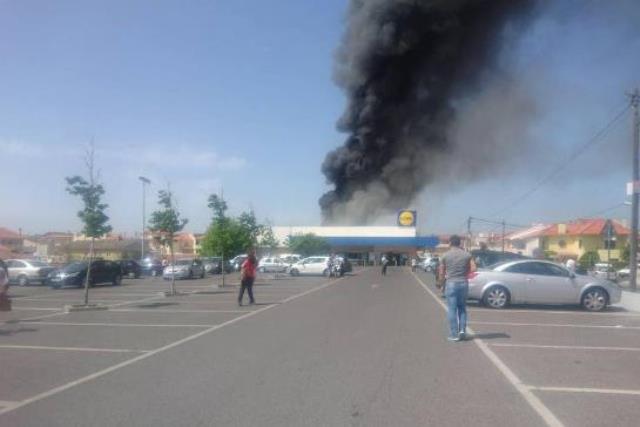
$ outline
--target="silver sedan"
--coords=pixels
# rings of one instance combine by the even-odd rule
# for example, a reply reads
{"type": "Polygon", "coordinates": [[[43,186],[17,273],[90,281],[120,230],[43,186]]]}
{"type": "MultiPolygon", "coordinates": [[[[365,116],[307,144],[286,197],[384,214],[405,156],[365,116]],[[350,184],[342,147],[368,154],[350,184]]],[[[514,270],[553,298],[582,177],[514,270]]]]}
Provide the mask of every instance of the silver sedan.
{"type": "Polygon", "coordinates": [[[599,311],[604,309],[607,305],[619,302],[621,297],[621,289],[613,282],[588,276],[578,275],[555,263],[539,260],[520,260],[502,263],[471,274],[469,278],[469,298],[478,300],[491,308],[503,308],[511,304],[543,304],[560,305],[577,304],[590,311],[599,311]]]}

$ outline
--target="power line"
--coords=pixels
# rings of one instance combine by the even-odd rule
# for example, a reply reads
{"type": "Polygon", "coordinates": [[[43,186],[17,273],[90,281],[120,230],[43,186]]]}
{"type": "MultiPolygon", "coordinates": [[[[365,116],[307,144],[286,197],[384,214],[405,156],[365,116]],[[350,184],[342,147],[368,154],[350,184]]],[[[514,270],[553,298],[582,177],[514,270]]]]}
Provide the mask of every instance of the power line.
{"type": "Polygon", "coordinates": [[[590,148],[602,139],[624,116],[630,110],[630,105],[625,102],[625,107],[618,113],[601,129],[597,132],[583,144],[577,147],[572,152],[566,160],[566,161],[560,164],[547,175],[541,179],[530,189],[517,198],[513,200],[513,202],[489,216],[495,217],[514,208],[517,205],[525,200],[530,196],[537,191],[544,185],[557,176],[566,166],[586,152],[590,148]]]}

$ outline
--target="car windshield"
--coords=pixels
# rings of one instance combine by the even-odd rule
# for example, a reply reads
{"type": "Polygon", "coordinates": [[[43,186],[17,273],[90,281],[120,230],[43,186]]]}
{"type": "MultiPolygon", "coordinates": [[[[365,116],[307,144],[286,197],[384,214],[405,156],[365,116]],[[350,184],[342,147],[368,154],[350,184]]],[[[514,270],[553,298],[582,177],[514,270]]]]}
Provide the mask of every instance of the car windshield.
{"type": "Polygon", "coordinates": [[[190,265],[194,262],[191,260],[179,260],[175,262],[175,265],[179,265],[181,266],[186,265],[190,265]]]}
{"type": "Polygon", "coordinates": [[[62,268],[61,271],[67,273],[72,273],[81,271],[84,269],[86,269],[87,263],[83,262],[75,262],[67,265],[62,268]]]}

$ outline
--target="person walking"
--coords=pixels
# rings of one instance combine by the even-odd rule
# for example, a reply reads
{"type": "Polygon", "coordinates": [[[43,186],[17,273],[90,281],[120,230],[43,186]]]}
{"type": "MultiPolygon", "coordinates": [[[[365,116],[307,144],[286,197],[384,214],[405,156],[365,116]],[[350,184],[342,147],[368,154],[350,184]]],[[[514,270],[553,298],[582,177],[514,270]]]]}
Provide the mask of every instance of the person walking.
{"type": "Polygon", "coordinates": [[[11,301],[8,296],[9,286],[9,277],[8,270],[7,266],[1,258],[0,260],[0,311],[11,311],[11,301]]]}
{"type": "Polygon", "coordinates": [[[439,279],[444,281],[445,290],[444,291],[447,301],[448,310],[449,332],[448,341],[460,341],[466,339],[466,326],[467,320],[466,301],[468,293],[468,275],[476,270],[476,266],[471,254],[461,248],[461,240],[459,236],[453,235],[450,239],[450,249],[442,257],[439,268],[439,279]]]}
{"type": "Polygon", "coordinates": [[[387,269],[389,262],[388,257],[387,259],[386,255],[383,255],[381,259],[382,269],[382,274],[383,276],[386,275],[387,269]]]}
{"type": "Polygon", "coordinates": [[[417,261],[416,257],[412,257],[411,260],[411,268],[412,272],[416,272],[417,268],[417,261]]]}
{"type": "Polygon", "coordinates": [[[238,297],[238,305],[242,307],[243,296],[246,289],[249,297],[249,304],[251,305],[255,304],[253,292],[253,286],[256,276],[257,260],[255,254],[255,249],[250,249],[247,259],[243,263],[241,267],[241,284],[238,297]]]}

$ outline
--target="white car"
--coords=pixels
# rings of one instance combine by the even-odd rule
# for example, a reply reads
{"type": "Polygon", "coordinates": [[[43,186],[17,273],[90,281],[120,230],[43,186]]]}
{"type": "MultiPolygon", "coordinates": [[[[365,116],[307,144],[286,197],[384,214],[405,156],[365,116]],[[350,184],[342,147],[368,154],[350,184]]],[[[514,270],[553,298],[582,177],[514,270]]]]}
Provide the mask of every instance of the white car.
{"type": "Polygon", "coordinates": [[[291,266],[290,271],[291,276],[305,275],[320,275],[329,276],[330,271],[329,268],[329,263],[330,257],[326,256],[317,256],[315,257],[309,257],[302,260],[291,266]]]}
{"type": "Polygon", "coordinates": [[[290,265],[294,264],[298,262],[303,258],[301,255],[297,254],[280,254],[279,257],[281,260],[290,265]]]}
{"type": "Polygon", "coordinates": [[[277,257],[265,257],[260,260],[258,266],[258,271],[263,273],[268,272],[286,272],[288,269],[290,264],[285,262],[281,259],[277,257]]]}

